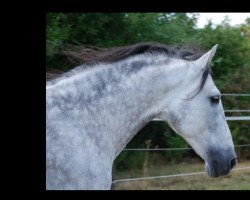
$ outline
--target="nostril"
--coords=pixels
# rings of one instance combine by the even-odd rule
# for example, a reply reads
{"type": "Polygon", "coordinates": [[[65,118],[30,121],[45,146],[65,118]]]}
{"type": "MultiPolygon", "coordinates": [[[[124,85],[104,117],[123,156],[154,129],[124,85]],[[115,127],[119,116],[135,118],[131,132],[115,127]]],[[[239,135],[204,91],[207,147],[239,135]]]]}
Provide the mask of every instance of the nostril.
{"type": "Polygon", "coordinates": [[[233,159],[232,159],[230,163],[230,167],[231,169],[236,165],[237,159],[235,158],[233,159]]]}

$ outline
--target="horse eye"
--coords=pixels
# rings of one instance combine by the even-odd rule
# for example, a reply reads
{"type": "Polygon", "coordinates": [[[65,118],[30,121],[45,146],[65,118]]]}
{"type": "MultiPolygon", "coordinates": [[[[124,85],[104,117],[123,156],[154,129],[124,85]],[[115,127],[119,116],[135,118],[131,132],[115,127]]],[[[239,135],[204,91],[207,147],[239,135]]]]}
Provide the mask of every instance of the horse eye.
{"type": "Polygon", "coordinates": [[[216,104],[218,104],[220,100],[220,96],[217,95],[215,96],[210,97],[211,103],[216,104]]]}

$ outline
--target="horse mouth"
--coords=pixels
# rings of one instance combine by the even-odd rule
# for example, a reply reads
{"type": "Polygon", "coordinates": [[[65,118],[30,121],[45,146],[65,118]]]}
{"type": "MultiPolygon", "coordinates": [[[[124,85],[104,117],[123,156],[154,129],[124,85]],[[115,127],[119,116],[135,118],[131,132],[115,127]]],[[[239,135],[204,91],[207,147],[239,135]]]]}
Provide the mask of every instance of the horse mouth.
{"type": "Polygon", "coordinates": [[[222,165],[215,161],[210,162],[206,162],[205,165],[205,169],[207,173],[210,177],[215,177],[224,176],[228,174],[229,174],[229,173],[233,168],[236,164],[237,160],[235,157],[230,163],[230,164],[223,168],[222,165]]]}

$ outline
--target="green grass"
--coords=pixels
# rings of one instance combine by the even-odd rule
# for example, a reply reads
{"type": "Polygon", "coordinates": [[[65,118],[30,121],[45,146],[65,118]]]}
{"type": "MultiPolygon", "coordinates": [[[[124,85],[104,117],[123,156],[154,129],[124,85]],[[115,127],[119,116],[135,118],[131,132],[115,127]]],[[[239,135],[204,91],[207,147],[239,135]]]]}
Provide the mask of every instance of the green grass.
{"type": "MultiPolygon", "coordinates": [[[[215,178],[208,177],[207,174],[187,176],[166,178],[150,180],[146,180],[123,182],[117,183],[112,185],[112,190],[250,190],[250,168],[245,170],[233,171],[228,175],[223,177],[215,178]]],[[[202,172],[204,171],[204,163],[197,162],[199,163],[187,164],[189,163],[172,164],[164,165],[155,163],[157,164],[152,165],[145,170],[141,169],[121,171],[114,170],[113,176],[115,180],[119,179],[130,178],[142,177],[157,176],[175,174],[183,173],[202,172]]],[[[236,168],[245,167],[250,166],[250,160],[238,162],[236,168]]]]}

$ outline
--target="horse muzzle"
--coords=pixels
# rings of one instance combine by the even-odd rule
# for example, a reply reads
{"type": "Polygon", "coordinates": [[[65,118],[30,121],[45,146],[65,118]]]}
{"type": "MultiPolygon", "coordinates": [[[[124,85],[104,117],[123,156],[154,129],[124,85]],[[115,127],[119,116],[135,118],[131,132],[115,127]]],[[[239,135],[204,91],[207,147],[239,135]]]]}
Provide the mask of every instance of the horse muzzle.
{"type": "Polygon", "coordinates": [[[210,177],[217,177],[221,176],[226,175],[231,171],[236,164],[237,163],[237,159],[236,155],[234,151],[225,151],[227,152],[219,151],[210,151],[209,154],[209,156],[206,162],[205,167],[205,168],[207,172],[210,177]]]}

